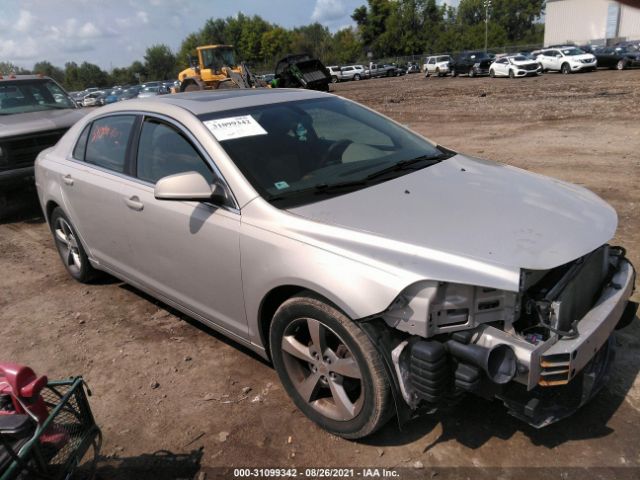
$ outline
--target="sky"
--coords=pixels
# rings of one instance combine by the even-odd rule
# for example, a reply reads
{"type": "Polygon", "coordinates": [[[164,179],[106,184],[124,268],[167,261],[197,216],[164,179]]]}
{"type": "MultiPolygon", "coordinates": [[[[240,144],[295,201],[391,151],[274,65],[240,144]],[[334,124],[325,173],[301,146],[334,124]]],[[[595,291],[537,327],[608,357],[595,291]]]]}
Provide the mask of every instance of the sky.
{"type": "MultiPolygon", "coordinates": [[[[366,4],[366,0],[109,0],[100,2],[96,0],[0,0],[0,61],[8,61],[25,68],[32,68],[35,62],[46,60],[62,68],[67,61],[95,63],[105,70],[129,65],[135,60],[142,60],[147,47],[161,43],[168,45],[174,52],[178,50],[182,41],[187,35],[200,29],[208,18],[225,18],[241,12],[247,15],[258,15],[270,22],[289,28],[308,24],[316,21],[326,26],[333,32],[354,24],[350,16],[356,7],[366,4]]],[[[459,0],[445,0],[451,5],[459,0]]]]}

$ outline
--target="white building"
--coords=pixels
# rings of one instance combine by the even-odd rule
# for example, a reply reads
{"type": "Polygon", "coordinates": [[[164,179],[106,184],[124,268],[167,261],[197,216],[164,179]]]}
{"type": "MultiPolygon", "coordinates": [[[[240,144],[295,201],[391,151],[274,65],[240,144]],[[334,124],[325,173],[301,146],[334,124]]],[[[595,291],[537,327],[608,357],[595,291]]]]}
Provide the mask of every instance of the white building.
{"type": "Polygon", "coordinates": [[[640,40],[640,9],[622,5],[616,1],[606,0],[547,0],[546,8],[544,46],[569,43],[582,44],[604,44],[608,40],[640,40]]]}

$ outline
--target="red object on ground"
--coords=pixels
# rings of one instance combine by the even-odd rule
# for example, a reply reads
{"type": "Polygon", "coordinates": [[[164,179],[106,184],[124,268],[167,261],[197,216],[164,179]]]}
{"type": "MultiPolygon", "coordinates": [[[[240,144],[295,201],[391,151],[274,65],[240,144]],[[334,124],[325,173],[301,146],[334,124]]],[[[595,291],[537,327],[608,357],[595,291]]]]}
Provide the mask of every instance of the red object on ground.
{"type": "MultiPolygon", "coordinates": [[[[29,414],[37,418],[39,424],[43,424],[49,414],[48,408],[41,394],[42,389],[48,384],[47,376],[38,377],[32,369],[26,366],[10,363],[0,363],[0,396],[8,396],[11,400],[13,410],[0,410],[0,415],[15,414],[29,414]]],[[[59,447],[68,441],[69,435],[64,431],[52,424],[40,437],[41,443],[48,443],[59,447]]]]}

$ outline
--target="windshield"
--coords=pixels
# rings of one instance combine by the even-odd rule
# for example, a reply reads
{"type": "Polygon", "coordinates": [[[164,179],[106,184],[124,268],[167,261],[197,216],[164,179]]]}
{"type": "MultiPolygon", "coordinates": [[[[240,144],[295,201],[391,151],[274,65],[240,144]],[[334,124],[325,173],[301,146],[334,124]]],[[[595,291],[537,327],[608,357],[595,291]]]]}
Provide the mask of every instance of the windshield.
{"type": "Polygon", "coordinates": [[[144,92],[158,92],[159,88],[160,87],[147,87],[142,90],[144,92]]]}
{"type": "Polygon", "coordinates": [[[521,56],[510,57],[511,61],[521,62],[523,61],[527,61],[528,59],[527,57],[520,55],[521,56]]]}
{"type": "Polygon", "coordinates": [[[216,70],[220,69],[223,66],[227,66],[231,67],[236,65],[232,47],[218,47],[216,48],[210,48],[201,50],[203,64],[205,68],[216,70]]]}
{"type": "Polygon", "coordinates": [[[3,81],[0,85],[0,115],[4,115],[55,109],[76,108],[73,100],[68,97],[65,91],[54,82],[47,79],[35,79],[29,80],[3,81]]]}
{"type": "Polygon", "coordinates": [[[572,56],[581,55],[585,53],[585,52],[578,48],[572,47],[574,48],[570,48],[562,49],[563,54],[567,56],[572,56]]]}
{"type": "Polygon", "coordinates": [[[381,116],[353,103],[337,98],[322,98],[259,106],[203,115],[199,117],[219,141],[224,149],[261,196],[279,208],[315,202],[332,195],[339,195],[396,177],[433,164],[454,154],[432,144],[381,116]]]}

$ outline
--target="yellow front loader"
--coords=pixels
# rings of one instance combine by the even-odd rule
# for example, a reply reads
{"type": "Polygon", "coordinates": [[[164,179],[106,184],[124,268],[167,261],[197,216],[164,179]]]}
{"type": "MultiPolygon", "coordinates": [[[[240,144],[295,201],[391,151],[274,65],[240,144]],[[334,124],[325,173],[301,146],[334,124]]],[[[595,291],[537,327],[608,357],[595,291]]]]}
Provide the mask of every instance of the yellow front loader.
{"type": "Polygon", "coordinates": [[[264,86],[249,70],[245,64],[237,64],[232,45],[208,45],[197,47],[197,59],[192,59],[191,66],[179,73],[178,78],[180,82],[179,92],[183,92],[210,89],[233,88],[252,88],[258,86],[264,86]]]}

